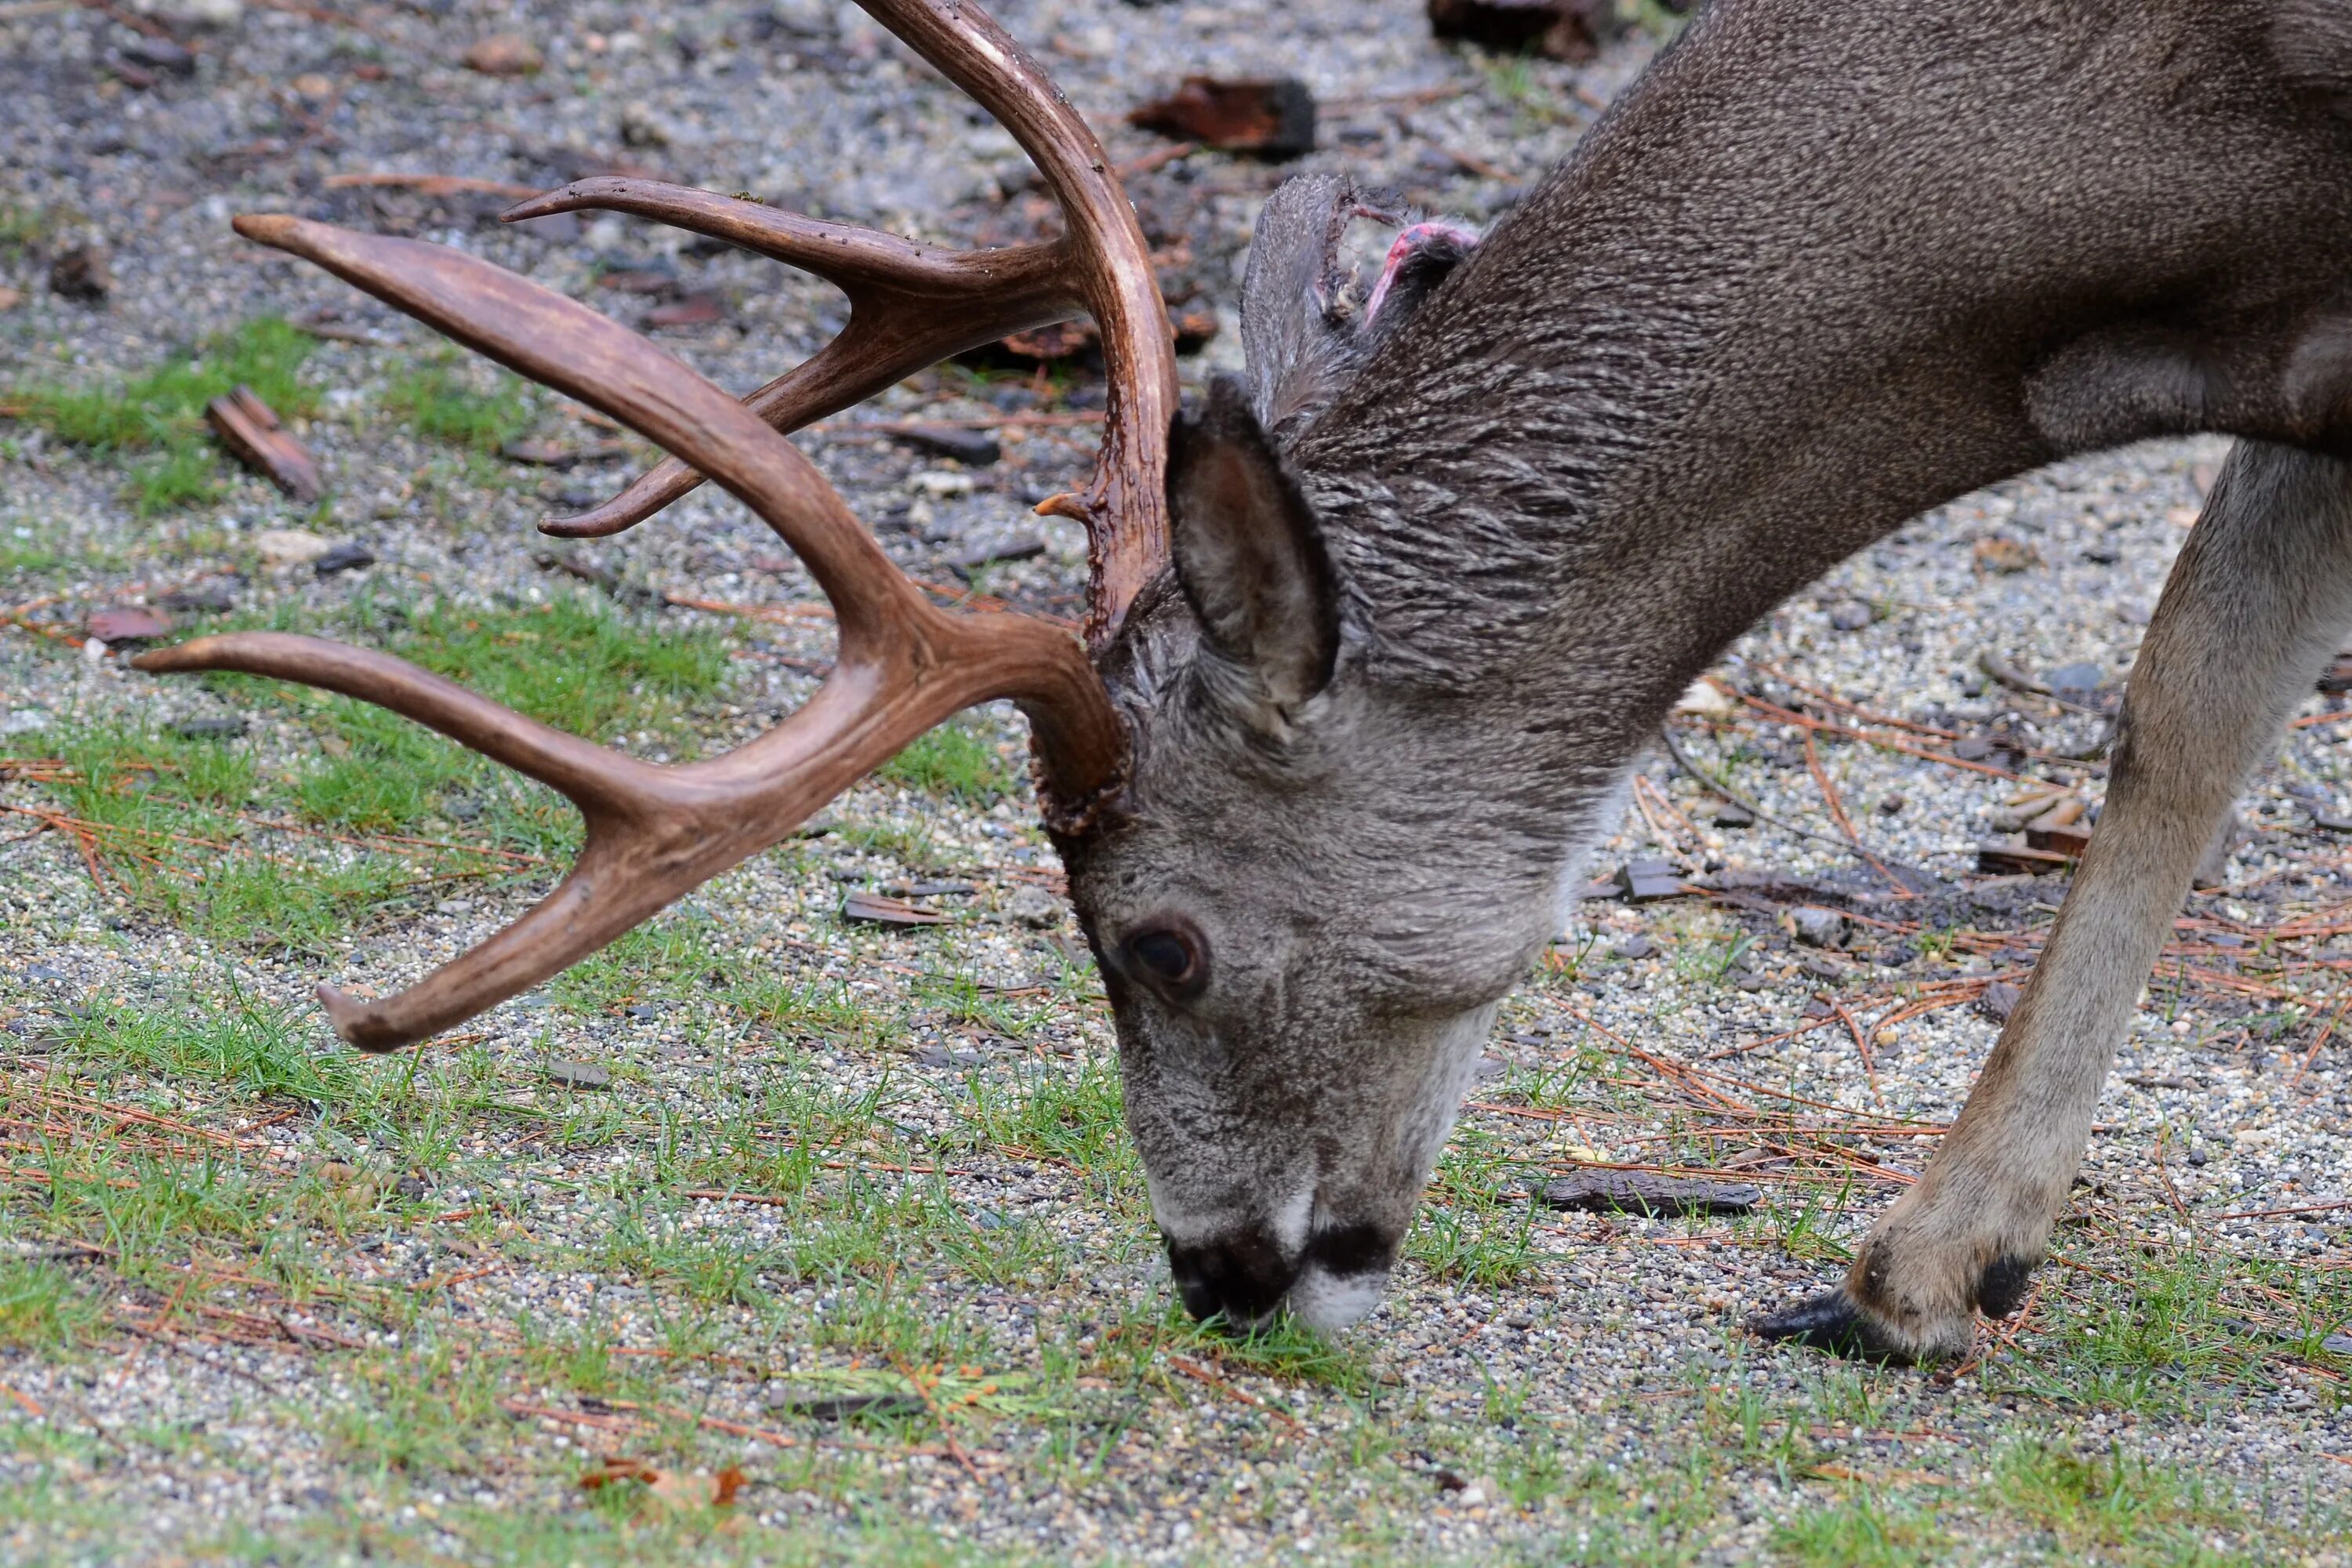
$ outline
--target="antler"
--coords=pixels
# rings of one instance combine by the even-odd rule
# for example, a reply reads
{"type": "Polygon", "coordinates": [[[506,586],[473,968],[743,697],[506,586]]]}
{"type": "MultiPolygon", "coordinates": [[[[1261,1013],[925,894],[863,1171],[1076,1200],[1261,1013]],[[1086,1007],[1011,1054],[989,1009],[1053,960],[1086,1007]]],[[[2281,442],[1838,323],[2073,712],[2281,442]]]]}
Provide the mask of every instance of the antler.
{"type": "MultiPolygon", "coordinates": [[[[1043,72],[984,11],[961,0],[859,0],[859,4],[985,108],[1017,139],[1060,204],[1068,229],[1059,240],[991,251],[952,252],[681,187],[615,178],[586,180],[522,203],[503,216],[509,222],[578,209],[609,209],[650,216],[737,244],[827,278],[850,298],[851,318],[841,334],[813,358],[751,395],[745,405],[779,431],[790,431],[861,400],[926,365],[1016,331],[1066,319],[1082,306],[1096,318],[1111,375],[1104,441],[1087,490],[1049,498],[1037,510],[1084,523],[1090,538],[1089,646],[1103,647],[1135,594],[1168,557],[1160,497],[1164,482],[1164,435],[1176,406],[1176,380],[1165,310],[1137,219],[1096,137],[1043,72]]],[[[544,532],[570,537],[610,535],[635,525],[690,491],[703,478],[674,458],[641,476],[617,497],[583,515],[541,523],[544,532]]]]}
{"type": "MultiPolygon", "coordinates": [[[[310,259],[459,341],[634,427],[744,501],[799,554],[835,607],[840,644],[834,672],[790,720],[733,752],[687,766],[653,765],[551,729],[394,657],[303,636],[233,633],[145,653],[133,663],[153,673],[226,668],[298,681],[373,702],[417,721],[562,793],[581,809],[587,832],[580,859],[554,890],[512,924],[393,997],[362,1002],[323,984],[318,993],[339,1035],[364,1049],[385,1050],[419,1040],[520,992],[607,943],[711,877],[778,841],[821,805],[941,720],[972,703],[1010,697],[1031,719],[1049,818],[1075,832],[1122,779],[1125,729],[1080,644],[1046,621],[1010,613],[952,614],[936,607],[896,568],[810,462],[759,416],[636,332],[501,268],[447,248],[273,215],[239,216],[238,233],[310,259]]],[[[1171,352],[1147,251],[1093,136],[1037,69],[977,7],[952,0],[860,0],[1007,123],[1060,190],[1070,233],[1050,244],[963,258],[675,188],[593,181],[546,200],[650,212],[847,277],[885,308],[858,349],[850,333],[774,387],[767,411],[838,407],[902,375],[936,344],[1045,319],[1079,298],[1100,322],[1112,380],[1104,449],[1087,494],[1055,500],[1087,524],[1093,569],[1089,626],[1103,637],[1166,556],[1162,442],[1176,395],[1171,352]],[[963,323],[918,321],[912,300],[955,301],[963,323]]]]}

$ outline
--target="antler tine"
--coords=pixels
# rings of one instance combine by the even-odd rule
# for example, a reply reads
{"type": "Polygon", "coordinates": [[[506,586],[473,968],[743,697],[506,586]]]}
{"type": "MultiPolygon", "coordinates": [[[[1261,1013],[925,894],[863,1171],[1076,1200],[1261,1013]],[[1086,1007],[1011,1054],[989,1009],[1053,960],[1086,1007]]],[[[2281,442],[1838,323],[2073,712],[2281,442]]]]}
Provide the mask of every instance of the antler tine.
{"type": "MultiPolygon", "coordinates": [[[[955,293],[949,308],[971,311],[972,345],[1003,336],[992,312],[1004,302],[1081,301],[1097,322],[1110,381],[1103,441],[1087,489],[1052,498],[1037,510],[1077,521],[1088,531],[1090,582],[1087,639],[1096,648],[1107,644],[1133,597],[1165,563],[1170,547],[1164,501],[1164,439],[1179,397],[1171,337],[1147,245],[1130,205],[1096,136],[1046,76],[980,6],[966,0],[857,0],[862,6],[992,114],[1024,147],[1064,211],[1066,235],[1049,245],[950,257],[875,234],[760,208],[765,222],[745,216],[743,202],[626,182],[586,182],[514,208],[509,218],[607,205],[716,234],[829,277],[854,297],[851,324],[828,350],[753,395],[752,407],[773,423],[804,422],[855,400],[849,388],[877,388],[955,351],[940,295],[913,294],[929,322],[861,331],[855,287],[868,292],[867,319],[877,323],[906,312],[883,303],[893,268],[925,254],[941,269],[977,273],[1018,256],[1019,273],[955,293]]],[[[684,463],[665,462],[593,511],[541,525],[550,532],[575,536],[618,532],[688,492],[696,478],[684,463]]],[[[1059,310],[1024,324],[1062,319],[1059,310]]]]}
{"type": "Polygon", "coordinates": [[[486,262],[434,244],[358,233],[284,215],[245,215],[234,220],[239,235],[303,257],[520,373],[601,409],[671,450],[694,455],[698,466],[752,504],[805,563],[837,610],[845,641],[870,634],[912,605],[925,605],[830,487],[797,450],[771,433],[733,399],[634,331],[583,306],[486,262]]]}
{"type": "Polygon", "coordinates": [[[1164,494],[1167,433],[1179,403],[1172,339],[1153,265],[1137,217],[1097,137],[1042,69],[980,6],[966,0],[858,0],[858,4],[989,111],[1020,142],[1063,208],[1080,293],[1098,326],[1109,382],[1105,433],[1091,481],[1083,494],[1055,498],[1039,508],[1080,521],[1088,532],[1091,577],[1087,630],[1089,645],[1100,647],[1112,637],[1130,601],[1167,563],[1170,546],[1164,494]]]}
{"type": "Polygon", "coordinates": [[[805,458],[732,399],[651,343],[593,311],[476,258],[424,243],[362,235],[278,215],[237,219],[240,233],[308,258],[509,366],[606,411],[681,454],[752,506],[805,561],[835,605],[841,645],[835,672],[807,705],[772,731],[731,753],[684,767],[657,767],[553,731],[389,656],[290,635],[233,634],[147,653],[133,662],[145,670],[237,669],[318,685],[400,711],[562,791],[581,807],[588,832],[581,858],[554,890],[515,922],[404,992],[364,1003],[322,984],[319,995],[345,1040],[379,1051],[418,1040],[510,996],[594,951],[703,881],[778,840],[821,805],[954,710],[996,697],[1012,697],[1031,715],[1055,803],[1081,814],[1117,780],[1125,755],[1122,725],[1078,644],[1044,622],[1016,615],[954,616],[935,608],[899,574],[805,458]]]}
{"type": "MultiPolygon", "coordinates": [[[[944,250],[875,230],[828,222],[691,188],[616,176],[583,180],[520,204],[501,216],[509,223],[581,209],[618,210],[709,235],[823,277],[842,289],[852,308],[847,326],[814,355],[744,399],[745,407],[785,434],[862,401],[930,363],[1014,333],[1069,318],[1083,307],[1073,285],[1066,239],[970,253],[944,250]]],[[[673,503],[702,482],[702,476],[677,458],[666,458],[618,496],[583,514],[541,521],[541,531],[562,537],[600,537],[618,533],[673,503]]]]}

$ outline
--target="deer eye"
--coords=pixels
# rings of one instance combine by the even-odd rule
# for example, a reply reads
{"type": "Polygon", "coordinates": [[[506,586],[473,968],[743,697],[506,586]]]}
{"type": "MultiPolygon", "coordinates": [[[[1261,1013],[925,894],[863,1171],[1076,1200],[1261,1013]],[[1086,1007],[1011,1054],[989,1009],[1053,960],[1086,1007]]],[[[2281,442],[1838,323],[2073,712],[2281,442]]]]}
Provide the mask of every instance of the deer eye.
{"type": "Polygon", "coordinates": [[[1202,942],[1196,933],[1178,925],[1159,925],[1142,930],[1127,938],[1123,951],[1132,972],[1164,993],[1177,997],[1197,993],[1206,980],[1207,960],[1202,942]]]}

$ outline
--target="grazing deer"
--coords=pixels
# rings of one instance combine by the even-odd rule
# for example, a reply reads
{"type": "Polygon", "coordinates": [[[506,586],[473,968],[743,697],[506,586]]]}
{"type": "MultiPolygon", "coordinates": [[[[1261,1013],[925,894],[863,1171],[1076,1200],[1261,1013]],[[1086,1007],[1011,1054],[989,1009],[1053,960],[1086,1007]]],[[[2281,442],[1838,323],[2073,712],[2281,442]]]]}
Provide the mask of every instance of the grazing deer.
{"type": "Polygon", "coordinates": [[[503,362],[626,421],[679,457],[560,533],[615,532],[710,476],[754,506],[803,557],[840,614],[838,668],[807,708],[741,752],[687,767],[653,767],[544,729],[390,658],[278,634],[238,633],[142,656],[147,669],[242,668],[321,685],[403,711],[568,793],[588,819],[580,866],[518,923],[393,998],[323,997],[344,1037],[376,1049],[416,1040],[548,976],[788,830],[823,801],[958,706],[1009,695],[1034,721],[1045,810],[1117,1016],[1129,1113],[1182,1300],[1195,1313],[1345,1325],[1373,1305],[1499,1002],[1558,928],[1559,903],[1673,700],[1728,641],[1794,590],[1924,509],[2064,455],[2190,430],[2242,435],[2150,626],[2121,720],[2105,814],[2036,975],[1935,1163],[1873,1231],[1843,1286],[1759,1330],[1885,1358],[1959,1354],[1979,1311],[2013,1310],[2076,1166],[2112,1051],[2202,849],[2352,611],[2352,0],[1885,0],[1870,6],[1717,0],[1530,197],[1477,246],[1442,226],[1414,229],[1360,309],[1332,247],[1356,195],[1328,180],[1276,195],[1244,284],[1249,374],[1179,417],[1165,325],[1139,234],[1092,136],[1008,38],[963,0],[865,0],[870,9],[1019,137],[1064,206],[1066,238],[1015,250],[955,256],[706,195],[625,181],[584,182],[515,212],[613,207],[719,236],[834,279],[854,303],[841,341],[739,405],[651,345],[585,310],[457,253],[278,217],[240,219],[240,231],[310,258],[503,362]],[[1084,308],[1100,323],[1112,384],[1103,454],[1087,491],[1046,504],[1088,527],[1093,563],[1087,648],[1038,621],[940,612],[887,563],[820,478],[779,436],[962,346],[1084,308]]]}

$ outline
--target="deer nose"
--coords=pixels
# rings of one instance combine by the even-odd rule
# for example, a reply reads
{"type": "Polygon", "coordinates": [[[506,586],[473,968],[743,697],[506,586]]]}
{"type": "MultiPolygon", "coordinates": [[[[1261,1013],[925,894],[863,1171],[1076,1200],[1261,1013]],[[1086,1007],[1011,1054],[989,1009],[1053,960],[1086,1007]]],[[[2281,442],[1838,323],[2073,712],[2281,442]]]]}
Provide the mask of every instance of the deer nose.
{"type": "Polygon", "coordinates": [[[1282,1249],[1269,1232],[1255,1228],[1199,1244],[1181,1244],[1171,1238],[1167,1241],[1171,1274],[1185,1309],[1198,1321],[1223,1314],[1228,1323],[1244,1329],[1258,1325],[1274,1314],[1297,1276],[1297,1263],[1285,1258],[1282,1249]]]}

